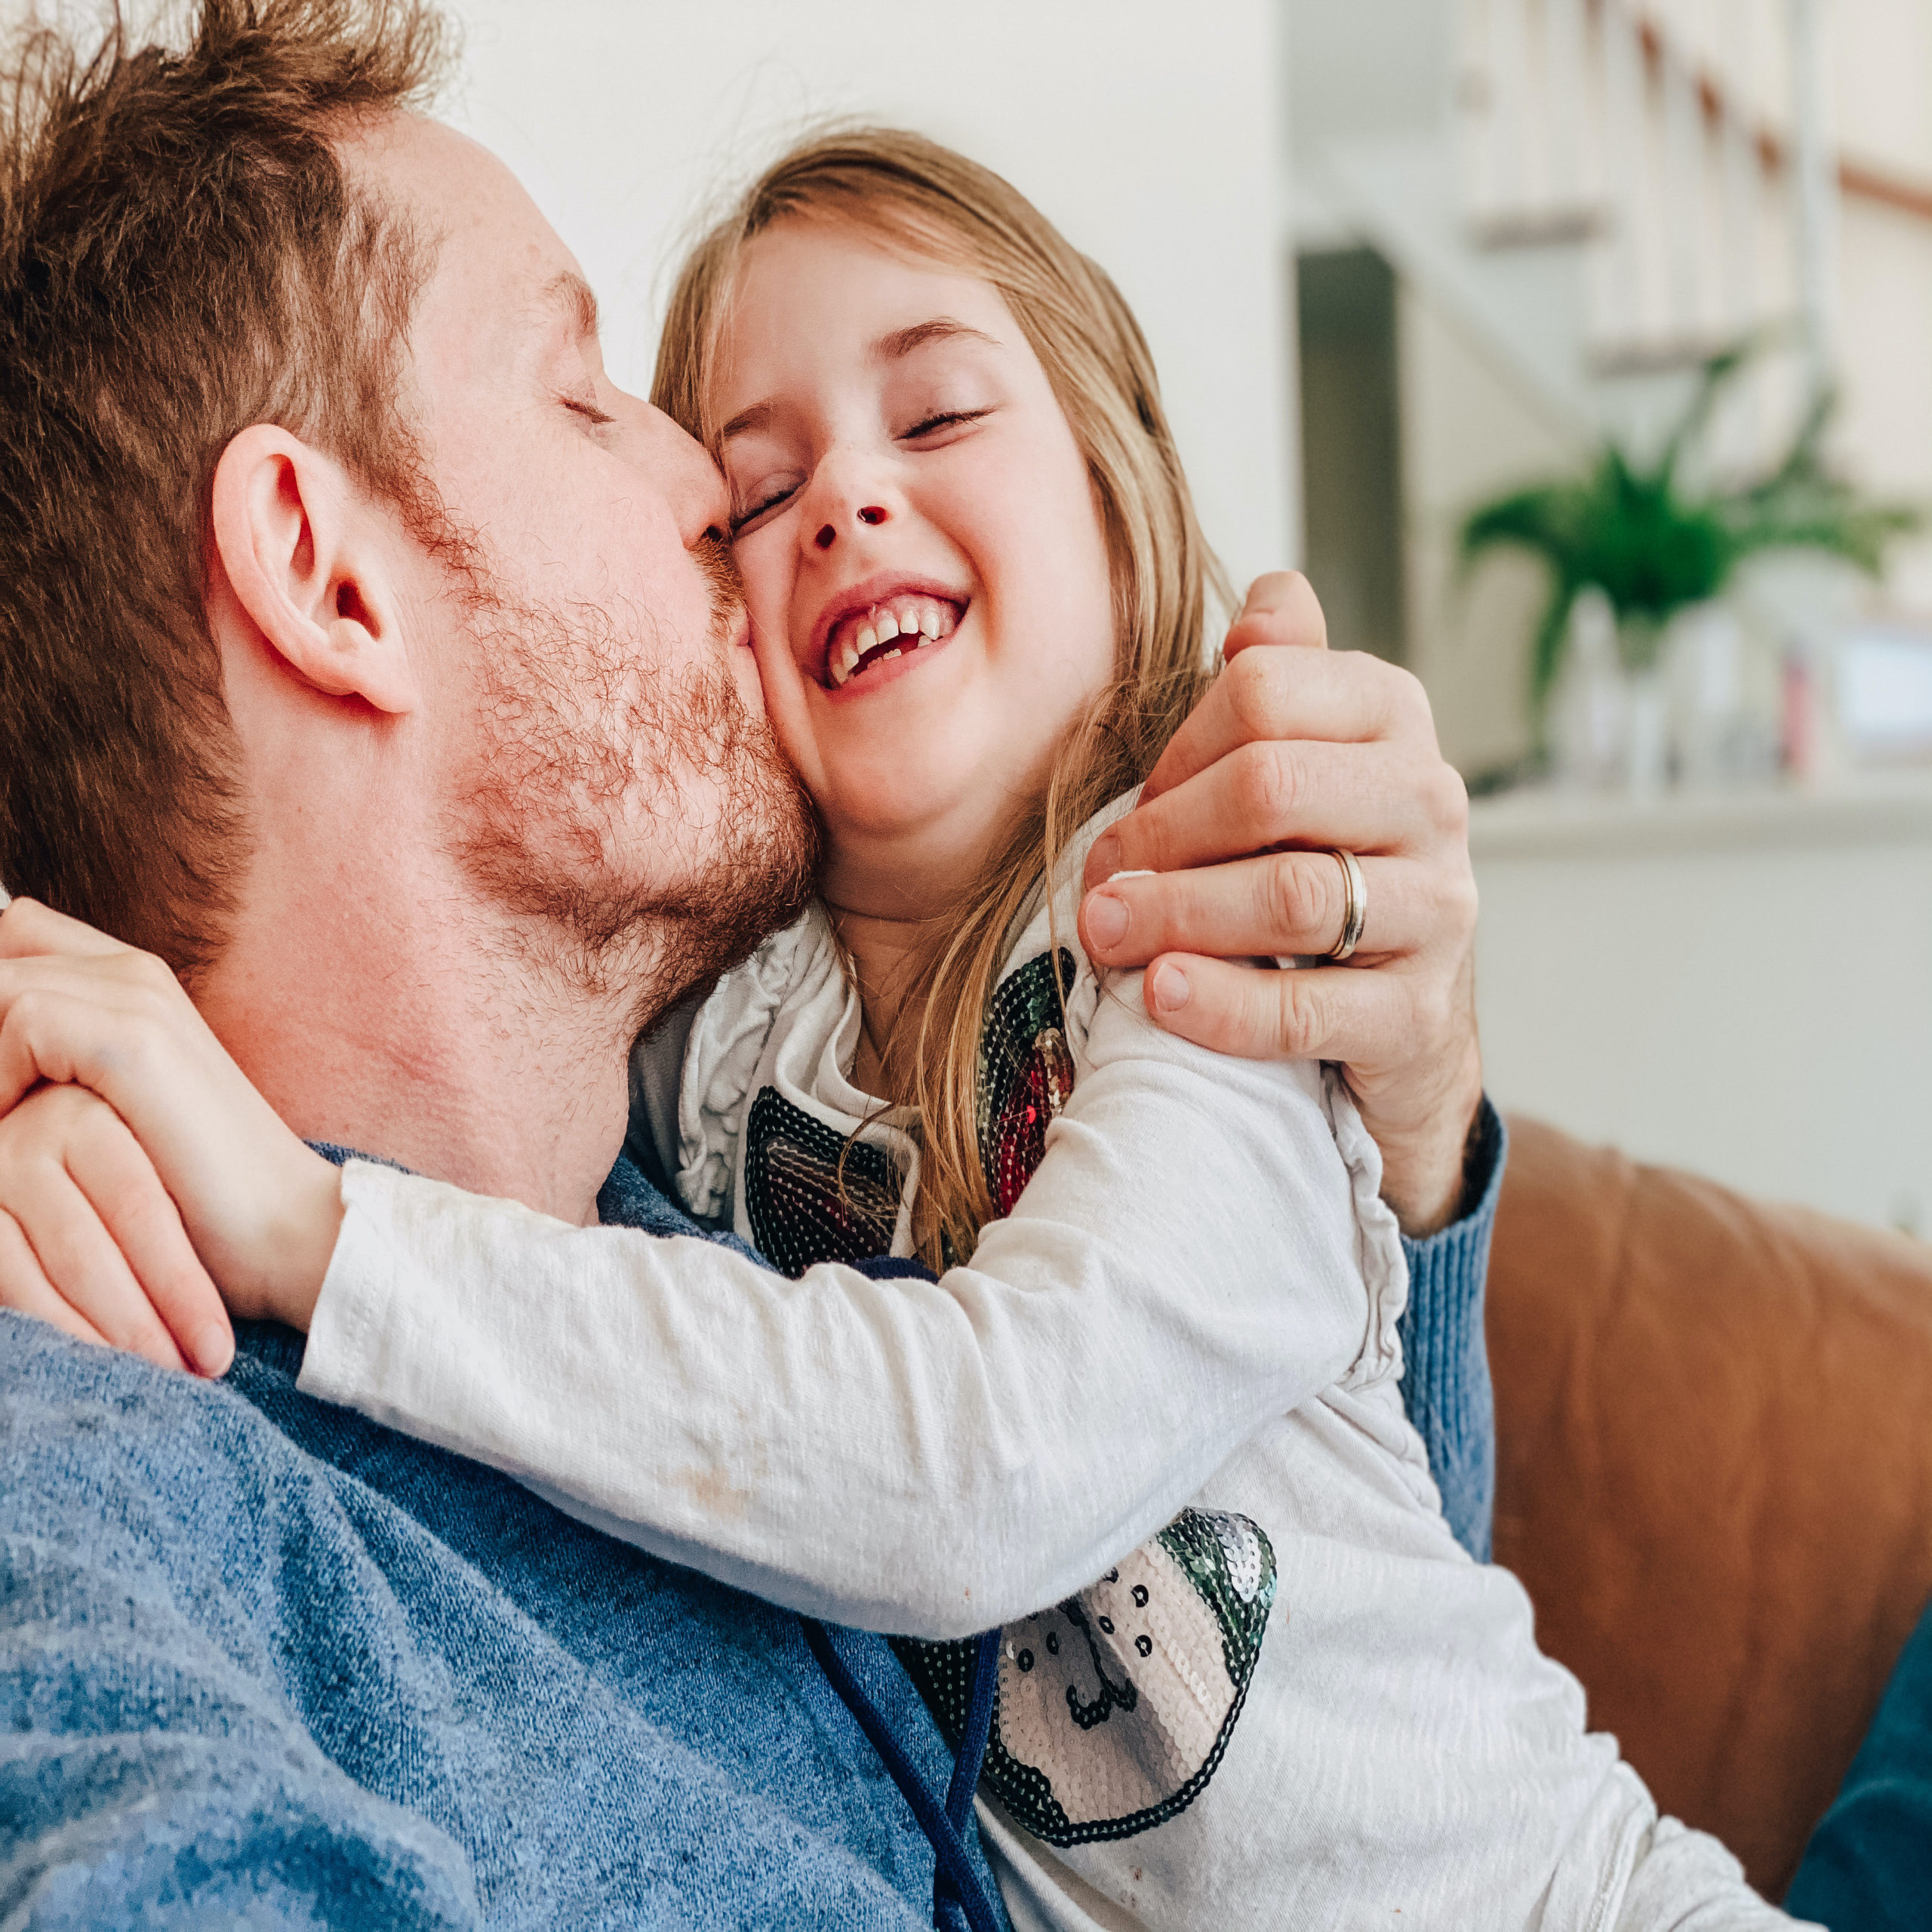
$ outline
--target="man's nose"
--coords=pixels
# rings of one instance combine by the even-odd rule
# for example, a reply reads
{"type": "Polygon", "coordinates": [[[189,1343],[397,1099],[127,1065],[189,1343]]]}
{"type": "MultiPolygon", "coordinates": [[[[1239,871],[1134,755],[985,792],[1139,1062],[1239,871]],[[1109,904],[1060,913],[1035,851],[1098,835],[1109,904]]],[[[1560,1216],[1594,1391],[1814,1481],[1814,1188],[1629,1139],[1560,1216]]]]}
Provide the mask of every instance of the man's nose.
{"type": "Polygon", "coordinates": [[[642,462],[657,480],[687,549],[708,535],[728,540],[730,534],[730,500],[728,488],[718,467],[703,447],[662,411],[651,406],[642,428],[645,444],[642,462]]]}

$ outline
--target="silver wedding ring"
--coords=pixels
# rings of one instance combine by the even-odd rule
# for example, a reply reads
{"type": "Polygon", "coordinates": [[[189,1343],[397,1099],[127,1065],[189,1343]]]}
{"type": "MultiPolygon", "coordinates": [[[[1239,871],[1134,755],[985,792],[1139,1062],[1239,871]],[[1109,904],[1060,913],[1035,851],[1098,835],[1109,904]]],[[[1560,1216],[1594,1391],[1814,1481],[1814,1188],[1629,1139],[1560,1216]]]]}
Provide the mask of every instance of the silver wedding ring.
{"type": "Polygon", "coordinates": [[[1362,873],[1354,854],[1340,848],[1331,848],[1331,854],[1342,868],[1345,884],[1345,903],[1341,936],[1338,945],[1326,956],[1329,964],[1346,961],[1355,950],[1363,933],[1366,916],[1366,889],[1362,873]]]}

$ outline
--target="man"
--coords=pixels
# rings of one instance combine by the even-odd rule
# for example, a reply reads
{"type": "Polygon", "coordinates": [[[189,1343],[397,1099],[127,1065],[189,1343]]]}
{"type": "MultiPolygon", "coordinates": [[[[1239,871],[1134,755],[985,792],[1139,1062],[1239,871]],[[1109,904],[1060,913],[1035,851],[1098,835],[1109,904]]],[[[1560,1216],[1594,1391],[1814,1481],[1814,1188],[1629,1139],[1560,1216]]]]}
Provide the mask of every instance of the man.
{"type": "MultiPolygon", "coordinates": [[[[809,824],[771,746],[721,543],[724,494],[703,452],[604,377],[588,295],[564,247],[482,150],[413,114],[437,67],[433,20],[341,0],[208,0],[178,56],[115,44],[90,67],[43,42],[6,149],[0,463],[0,877],[158,955],[184,977],[220,1046],[183,1078],[247,1078],[297,1131],[565,1217],[682,1226],[619,1155],[630,1041],[793,908],[810,880],[809,824]]],[[[0,1675],[11,1704],[0,1899],[26,1922],[491,1922],[918,1923],[943,1878],[968,1906],[989,1890],[970,1833],[916,1829],[900,1790],[944,1787],[946,1752],[878,1641],[838,1634],[824,1674],[798,1620],[592,1534],[494,1475],[301,1397],[295,1337],[247,1329],[223,1387],[83,1350],[11,1315],[1,1321],[0,1675]],[[830,1686],[846,1675],[882,1736],[881,1759],[830,1686]]],[[[1082,929],[1097,958],[1177,966],[1163,1022],[1224,1049],[1317,1053],[1346,1061],[1387,1157],[1389,1197],[1418,1233],[1454,1218],[1479,1091],[1466,974],[1472,906],[1457,788],[1411,685],[1381,667],[1266,646],[1320,637],[1304,586],[1269,583],[1238,629],[1241,653],[1095,872],[1160,870],[1091,896],[1082,929]],[[1247,857],[1285,838],[1367,851],[1369,971],[1263,974],[1209,955],[1328,952],[1343,933],[1342,868],[1320,851],[1247,857]]],[[[42,1078],[122,1094],[167,993],[122,948],[78,943],[24,905],[0,918],[0,1106],[42,1078]]],[[[188,1291],[191,1266],[164,1200],[114,1183],[112,1150],[92,1190],[39,1171],[0,1196],[0,1278],[8,1305],[88,1333],[87,1289],[131,1257],[188,1291]]],[[[183,1322],[146,1337],[91,1333],[214,1370],[223,1346],[183,1322]]],[[[10,1130],[73,1099],[51,1087],[14,1111],[10,1130]]]]}

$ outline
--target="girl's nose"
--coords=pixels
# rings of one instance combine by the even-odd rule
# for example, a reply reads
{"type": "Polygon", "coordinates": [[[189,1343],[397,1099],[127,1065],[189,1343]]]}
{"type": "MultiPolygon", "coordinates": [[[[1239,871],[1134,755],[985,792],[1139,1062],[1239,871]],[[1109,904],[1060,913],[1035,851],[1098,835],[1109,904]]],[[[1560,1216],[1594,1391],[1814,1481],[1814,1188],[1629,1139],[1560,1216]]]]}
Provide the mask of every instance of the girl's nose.
{"type": "MultiPolygon", "coordinates": [[[[884,507],[876,505],[868,505],[858,509],[856,513],[857,521],[866,525],[876,526],[888,521],[888,512],[884,507]]],[[[838,533],[833,523],[827,522],[819,529],[814,540],[817,548],[828,551],[836,543],[838,533]]]]}

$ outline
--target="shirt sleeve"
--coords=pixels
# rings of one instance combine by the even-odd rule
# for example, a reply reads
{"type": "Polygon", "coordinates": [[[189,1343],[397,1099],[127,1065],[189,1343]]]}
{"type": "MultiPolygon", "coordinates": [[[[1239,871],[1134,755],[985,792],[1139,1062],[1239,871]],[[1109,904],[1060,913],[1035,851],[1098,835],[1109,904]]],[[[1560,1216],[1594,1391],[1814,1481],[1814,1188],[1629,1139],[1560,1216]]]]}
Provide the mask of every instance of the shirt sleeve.
{"type": "Polygon", "coordinates": [[[1257,1429],[1334,1382],[1364,1352],[1370,1326],[1352,1177],[1338,1158],[1316,1068],[1222,1060],[1147,1023],[1137,974],[1109,986],[1096,1013],[1079,1080],[1013,1214],[986,1229],[971,1263],[932,1281],[880,1280],[829,1263],[789,1280],[714,1242],[583,1228],[358,1161],[344,1171],[345,1224],[315,1315],[300,1386],[518,1476],[595,1525],[768,1599],[849,1625],[947,1638],[989,1627],[1068,1596],[1168,1521],[1257,1429]]]}
{"type": "Polygon", "coordinates": [[[1404,1358],[1404,1401],[1411,1420],[1423,1438],[1448,1524],[1458,1541],[1479,1562],[1491,1558],[1496,1473],[1494,1403],[1484,1322],[1486,1278],[1496,1212],[1508,1150],[1506,1129],[1486,1096],[1481,1103],[1467,1163],[1466,1192],[1474,1203],[1460,1219],[1425,1241],[1402,1242],[1411,1274],[1409,1303],[1399,1326],[1404,1358]]]}

